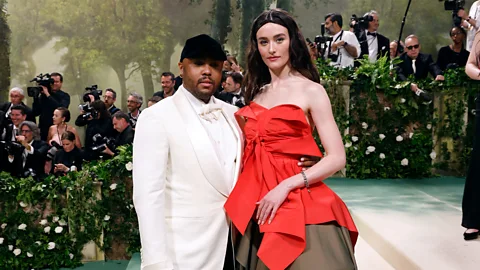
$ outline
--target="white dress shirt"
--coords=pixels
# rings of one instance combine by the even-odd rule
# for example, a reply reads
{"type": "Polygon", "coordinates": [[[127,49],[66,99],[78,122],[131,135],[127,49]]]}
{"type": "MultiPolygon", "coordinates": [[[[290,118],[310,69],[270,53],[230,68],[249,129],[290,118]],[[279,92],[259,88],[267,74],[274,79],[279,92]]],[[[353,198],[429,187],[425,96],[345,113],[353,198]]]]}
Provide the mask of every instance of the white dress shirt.
{"type": "MultiPolygon", "coordinates": [[[[329,52],[332,54],[339,54],[337,61],[333,62],[329,63],[333,66],[342,68],[349,67],[353,67],[355,58],[351,56],[343,46],[339,48],[334,52],[329,52]]],[[[357,52],[357,56],[359,56],[361,52],[360,45],[357,38],[353,32],[343,30],[333,36],[333,43],[340,41],[343,41],[350,45],[355,47],[357,52]]],[[[327,46],[327,52],[329,49],[329,43],[327,46]]],[[[329,57],[326,53],[324,57],[329,57]]]]}
{"type": "MultiPolygon", "coordinates": [[[[476,25],[470,25],[469,23],[469,30],[467,34],[467,41],[466,50],[470,51],[472,47],[474,39],[476,33],[480,27],[480,8],[479,1],[475,1],[472,5],[469,12],[469,17],[476,21],[476,25]]],[[[472,20],[469,21],[472,22],[472,20]]]]}
{"type": "Polygon", "coordinates": [[[368,35],[368,30],[365,30],[366,40],[368,46],[369,54],[369,60],[371,63],[375,63],[377,61],[378,49],[378,41],[377,36],[368,35]]]}
{"type": "MultiPolygon", "coordinates": [[[[208,120],[201,117],[200,116],[204,112],[204,108],[207,104],[193,96],[188,90],[181,88],[189,102],[197,113],[202,124],[205,128],[215,149],[219,160],[224,169],[225,179],[229,181],[228,185],[233,187],[234,179],[234,173],[236,161],[237,148],[237,141],[231,126],[227,121],[224,115],[219,111],[211,112],[216,115],[208,120]]],[[[207,105],[214,106],[220,106],[219,102],[212,97],[207,105]]]]}

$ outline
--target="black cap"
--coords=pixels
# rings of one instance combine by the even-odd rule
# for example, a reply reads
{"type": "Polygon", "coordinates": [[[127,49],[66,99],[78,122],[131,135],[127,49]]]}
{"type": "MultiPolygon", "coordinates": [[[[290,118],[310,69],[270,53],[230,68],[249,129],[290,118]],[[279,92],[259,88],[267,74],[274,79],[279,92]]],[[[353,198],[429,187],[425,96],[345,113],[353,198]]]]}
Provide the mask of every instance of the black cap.
{"type": "Polygon", "coordinates": [[[198,58],[212,58],[210,59],[225,61],[226,59],[226,55],[221,46],[218,42],[206,34],[202,34],[191,38],[187,40],[181,54],[180,62],[187,58],[193,59],[198,58]]]}

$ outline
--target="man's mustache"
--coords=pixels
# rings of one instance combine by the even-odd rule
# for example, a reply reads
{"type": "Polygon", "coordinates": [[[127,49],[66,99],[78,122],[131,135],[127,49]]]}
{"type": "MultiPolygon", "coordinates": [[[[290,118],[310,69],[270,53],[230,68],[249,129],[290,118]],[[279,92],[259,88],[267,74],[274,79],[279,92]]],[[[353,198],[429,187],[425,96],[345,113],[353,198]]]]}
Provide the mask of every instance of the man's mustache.
{"type": "Polygon", "coordinates": [[[215,84],[215,80],[210,77],[206,76],[202,77],[202,78],[198,80],[198,84],[203,83],[210,83],[215,84]]]}

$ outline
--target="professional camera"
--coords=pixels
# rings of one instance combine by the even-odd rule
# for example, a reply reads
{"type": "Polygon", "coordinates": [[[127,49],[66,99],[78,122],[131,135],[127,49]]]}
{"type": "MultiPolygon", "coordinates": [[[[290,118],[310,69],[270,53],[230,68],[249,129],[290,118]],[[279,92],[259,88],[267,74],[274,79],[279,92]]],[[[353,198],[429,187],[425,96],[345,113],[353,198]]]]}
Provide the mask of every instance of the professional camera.
{"type": "MultiPolygon", "coordinates": [[[[321,35],[319,35],[315,36],[314,43],[316,46],[321,58],[323,58],[325,52],[327,47],[327,43],[333,41],[333,38],[329,36],[325,36],[325,25],[323,22],[321,25],[321,35]]],[[[312,43],[310,39],[308,38],[306,39],[308,43],[312,43]]]]}
{"type": "Polygon", "coordinates": [[[79,110],[84,112],[81,116],[83,120],[89,120],[87,119],[91,117],[94,119],[98,117],[98,113],[92,106],[91,108],[91,104],[87,102],[86,104],[80,105],[79,106],[79,110]]]}
{"type": "Polygon", "coordinates": [[[459,10],[464,8],[465,2],[465,0],[439,0],[439,2],[445,1],[444,2],[444,8],[446,11],[451,10],[452,12],[452,17],[454,25],[458,27],[461,25],[462,19],[457,14],[459,10]]]}
{"type": "Polygon", "coordinates": [[[51,86],[53,85],[54,81],[50,74],[46,73],[48,74],[40,74],[31,80],[29,81],[32,82],[36,82],[38,86],[34,87],[27,87],[27,92],[29,97],[38,98],[41,94],[43,90],[41,86],[43,86],[47,88],[49,93],[51,92],[51,86]]]}
{"type": "Polygon", "coordinates": [[[55,155],[59,150],[63,149],[63,148],[60,144],[55,141],[51,141],[51,148],[48,150],[47,155],[47,160],[53,160],[53,159],[55,155]]]}
{"type": "Polygon", "coordinates": [[[0,147],[2,147],[8,155],[10,155],[15,156],[15,155],[20,153],[23,151],[23,147],[20,143],[13,141],[0,141],[1,146],[0,147]]]}
{"type": "Polygon", "coordinates": [[[100,100],[100,98],[102,95],[102,90],[98,89],[98,85],[93,85],[89,87],[87,87],[85,88],[86,92],[83,95],[83,101],[85,102],[89,102],[91,101],[89,95],[91,95],[93,96],[95,101],[98,100],[100,100]]]}
{"type": "Polygon", "coordinates": [[[353,14],[352,15],[350,19],[350,24],[348,25],[352,28],[353,28],[355,34],[359,33],[362,31],[363,31],[368,28],[370,22],[374,20],[373,16],[369,15],[364,16],[359,18],[357,15],[353,14]]]}
{"type": "Polygon", "coordinates": [[[101,134],[95,134],[92,138],[94,146],[90,149],[94,152],[100,152],[104,151],[107,147],[112,151],[114,151],[116,148],[115,139],[102,136],[101,134]]]}

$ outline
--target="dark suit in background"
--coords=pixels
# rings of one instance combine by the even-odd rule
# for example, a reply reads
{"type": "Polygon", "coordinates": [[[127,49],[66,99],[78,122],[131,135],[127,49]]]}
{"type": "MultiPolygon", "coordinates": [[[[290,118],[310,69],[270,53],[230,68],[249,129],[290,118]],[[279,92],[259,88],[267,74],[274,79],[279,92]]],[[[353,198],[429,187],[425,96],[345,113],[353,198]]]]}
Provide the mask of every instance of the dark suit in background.
{"type": "MultiPolygon", "coordinates": [[[[376,38],[372,41],[370,42],[377,42],[378,46],[377,55],[377,59],[386,55],[390,60],[390,56],[389,49],[390,43],[389,39],[382,35],[377,33],[374,33],[376,38]]],[[[364,55],[369,55],[369,44],[367,38],[367,31],[362,31],[358,33],[357,38],[360,44],[361,52],[359,59],[363,59],[364,55]]]]}
{"type": "Polygon", "coordinates": [[[432,56],[428,54],[419,53],[415,63],[416,69],[415,74],[414,74],[412,64],[412,59],[405,53],[400,56],[400,59],[403,61],[395,66],[399,80],[403,81],[407,80],[408,76],[413,74],[417,80],[426,79],[429,72],[434,78],[439,75],[443,74],[440,68],[436,64],[433,60],[432,56]]]}
{"type": "MultiPolygon", "coordinates": [[[[36,123],[36,119],[31,108],[26,105],[26,104],[22,102],[20,105],[24,106],[26,109],[26,121],[30,121],[36,123]]],[[[2,111],[5,113],[7,112],[12,105],[12,103],[10,102],[5,102],[4,104],[0,105],[0,111],[2,111]]],[[[53,114],[52,115],[53,117],[53,114]]]]}
{"type": "Polygon", "coordinates": [[[23,146],[21,151],[14,155],[14,159],[12,163],[10,163],[8,171],[14,176],[23,177],[25,172],[30,168],[36,173],[37,177],[41,177],[45,176],[44,169],[46,159],[49,148],[48,144],[46,142],[39,140],[34,140],[32,143],[33,150],[33,154],[28,154],[25,159],[25,166],[22,165],[24,160],[23,155],[25,149],[23,146]]]}

